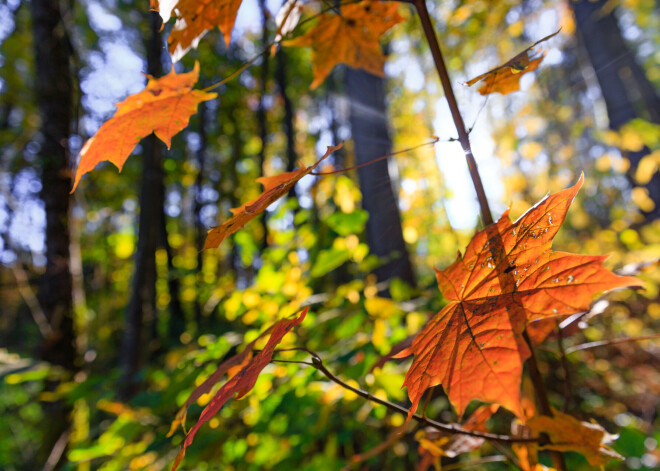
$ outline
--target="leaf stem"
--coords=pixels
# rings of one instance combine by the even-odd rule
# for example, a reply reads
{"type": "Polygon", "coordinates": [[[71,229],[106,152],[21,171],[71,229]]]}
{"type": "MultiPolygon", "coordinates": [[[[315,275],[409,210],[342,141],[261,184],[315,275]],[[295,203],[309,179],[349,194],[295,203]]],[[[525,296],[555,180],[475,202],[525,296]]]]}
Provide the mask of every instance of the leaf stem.
{"type": "MultiPolygon", "coordinates": [[[[503,443],[536,443],[543,444],[545,440],[538,437],[516,437],[485,432],[478,432],[465,429],[456,424],[444,424],[418,414],[414,414],[412,418],[422,425],[430,427],[444,432],[467,435],[503,443]]],[[[312,358],[312,362],[296,361],[290,360],[286,362],[294,362],[308,365],[313,367],[322,373],[329,379],[343,388],[348,390],[365,399],[384,406],[392,411],[407,415],[409,410],[402,406],[374,396],[368,392],[352,386],[344,382],[327,369],[317,353],[304,347],[286,349],[286,351],[298,350],[308,353],[312,358]]],[[[276,350],[276,352],[285,350],[276,350]]],[[[280,360],[271,360],[279,362],[280,360]]]]}
{"type": "Polygon", "coordinates": [[[472,150],[468,132],[463,120],[453,91],[448,73],[429,13],[426,4],[425,0],[413,0],[412,3],[415,7],[420,18],[423,30],[425,35],[433,57],[438,75],[441,81],[454,123],[458,133],[458,138],[466,157],[470,174],[478,199],[481,210],[483,222],[486,226],[492,224],[493,221],[483,185],[479,174],[477,165],[472,150]]]}
{"type": "Polygon", "coordinates": [[[432,140],[428,142],[411,147],[398,151],[387,154],[376,158],[367,162],[349,167],[332,171],[324,172],[312,172],[309,174],[316,176],[321,176],[342,173],[369,165],[396,155],[403,154],[417,149],[422,147],[429,146],[433,145],[439,141],[438,137],[433,136],[432,140]]]}

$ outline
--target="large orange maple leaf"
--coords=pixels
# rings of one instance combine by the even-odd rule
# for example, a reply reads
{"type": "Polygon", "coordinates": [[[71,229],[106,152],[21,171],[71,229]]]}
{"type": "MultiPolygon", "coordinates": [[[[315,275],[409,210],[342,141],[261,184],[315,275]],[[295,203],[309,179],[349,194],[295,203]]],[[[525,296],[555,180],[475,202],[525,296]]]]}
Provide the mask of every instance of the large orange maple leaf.
{"type": "Polygon", "coordinates": [[[264,186],[263,192],[255,199],[239,207],[230,209],[233,216],[222,224],[211,228],[208,232],[203,249],[216,248],[230,235],[236,232],[261,213],[271,204],[283,196],[303,177],[310,173],[329,155],[342,147],[341,143],[336,146],[328,146],[325,154],[314,164],[310,166],[302,165],[296,170],[269,177],[261,177],[255,180],[264,186]]]}
{"type": "Polygon", "coordinates": [[[361,68],[373,74],[382,76],[385,59],[379,42],[382,35],[393,26],[404,20],[397,12],[398,3],[394,2],[389,3],[366,1],[356,4],[341,6],[340,15],[328,13],[322,14],[317,25],[300,37],[285,42],[285,46],[313,47],[312,62],[314,73],[314,79],[311,85],[312,90],[319,86],[336,65],[345,64],[355,68],[361,68]]]}
{"type": "Polygon", "coordinates": [[[216,98],[216,93],[209,93],[202,90],[191,90],[199,77],[199,65],[197,62],[192,72],[177,74],[173,70],[165,76],[157,79],[148,75],[148,82],[144,90],[129,97],[117,104],[117,110],[113,117],[104,123],[93,137],[87,140],[80,153],[80,159],[76,173],[72,192],[75,190],[82,176],[93,169],[100,162],[109,161],[116,165],[120,172],[128,157],[141,139],[154,132],[169,148],[171,144],[171,138],[187,126],[191,115],[195,113],[200,102],[216,98]]]}
{"type": "Polygon", "coordinates": [[[476,233],[463,254],[446,270],[436,270],[438,285],[445,298],[450,301],[424,328],[410,347],[398,354],[399,359],[414,353],[414,359],[404,381],[412,405],[408,417],[413,414],[425,390],[441,384],[458,413],[461,416],[472,399],[499,404],[521,417],[520,386],[523,362],[531,355],[522,335],[527,323],[536,319],[582,312],[588,309],[594,295],[618,287],[641,285],[635,277],[617,276],[602,266],[606,256],[590,256],[550,251],[552,240],[565,218],[567,210],[584,181],[582,175],[576,185],[547,197],[513,223],[506,212],[498,222],[476,233]]]}

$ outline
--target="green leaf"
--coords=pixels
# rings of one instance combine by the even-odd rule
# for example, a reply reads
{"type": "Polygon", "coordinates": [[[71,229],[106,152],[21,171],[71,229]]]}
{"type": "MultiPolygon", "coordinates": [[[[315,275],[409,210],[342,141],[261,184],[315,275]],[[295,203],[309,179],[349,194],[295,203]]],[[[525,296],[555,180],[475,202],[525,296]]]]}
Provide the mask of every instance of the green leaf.
{"type": "Polygon", "coordinates": [[[346,236],[352,234],[359,234],[363,231],[369,216],[367,212],[363,210],[357,210],[350,213],[337,212],[332,214],[326,219],[326,223],[337,233],[342,236],[346,236]]]}
{"type": "Polygon", "coordinates": [[[321,250],[312,268],[310,273],[312,277],[320,277],[337,268],[346,262],[350,257],[350,253],[344,249],[331,248],[327,250],[321,250]]]}

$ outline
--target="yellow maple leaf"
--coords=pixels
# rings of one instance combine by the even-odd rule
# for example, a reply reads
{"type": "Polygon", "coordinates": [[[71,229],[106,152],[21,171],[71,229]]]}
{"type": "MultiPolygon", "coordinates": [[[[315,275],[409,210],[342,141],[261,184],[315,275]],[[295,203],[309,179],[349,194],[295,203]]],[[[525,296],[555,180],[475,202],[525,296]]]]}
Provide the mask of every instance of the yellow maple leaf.
{"type": "Polygon", "coordinates": [[[533,418],[527,424],[530,429],[537,434],[546,433],[552,442],[541,447],[541,449],[554,450],[562,452],[569,451],[574,451],[583,454],[591,466],[604,465],[612,459],[623,459],[620,455],[606,444],[614,440],[619,436],[608,434],[605,429],[599,425],[594,423],[582,422],[571,416],[553,409],[553,417],[539,416],[533,418]]]}
{"type": "Polygon", "coordinates": [[[546,51],[535,53],[532,48],[554,36],[560,32],[558,31],[538,41],[528,48],[505,63],[468,81],[466,85],[471,86],[478,82],[483,80],[483,84],[478,90],[481,95],[487,95],[493,93],[500,93],[503,95],[520,90],[520,78],[527,73],[536,70],[545,56],[546,51]]]}
{"type": "Polygon", "coordinates": [[[284,43],[287,46],[313,47],[312,62],[314,73],[314,80],[311,86],[312,90],[319,86],[336,65],[345,64],[355,68],[361,68],[372,74],[382,76],[385,58],[380,46],[380,37],[393,26],[404,20],[397,12],[398,3],[389,3],[365,1],[360,3],[341,6],[340,15],[332,13],[322,14],[318,23],[304,35],[284,43]]]}

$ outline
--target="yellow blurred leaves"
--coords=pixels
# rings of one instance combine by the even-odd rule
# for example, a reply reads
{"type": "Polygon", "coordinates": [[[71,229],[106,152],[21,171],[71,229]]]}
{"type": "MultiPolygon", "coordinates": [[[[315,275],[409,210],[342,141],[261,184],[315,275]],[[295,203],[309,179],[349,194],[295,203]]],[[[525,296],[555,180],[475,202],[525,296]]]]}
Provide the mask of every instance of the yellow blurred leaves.
{"type": "Polygon", "coordinates": [[[657,150],[645,156],[639,161],[635,174],[635,180],[641,185],[647,184],[660,169],[660,150],[657,150]]]}
{"type": "Polygon", "coordinates": [[[631,195],[631,199],[639,209],[645,212],[650,212],[654,210],[655,206],[654,201],[650,198],[648,189],[644,187],[636,187],[632,189],[631,195]]]}
{"type": "Polygon", "coordinates": [[[532,51],[535,46],[555,36],[559,31],[545,37],[537,42],[505,63],[468,81],[466,85],[471,86],[478,82],[483,81],[482,85],[478,90],[481,95],[487,95],[493,93],[498,93],[505,95],[520,89],[520,76],[537,69],[544,57],[546,52],[542,51],[536,53],[532,51]]]}
{"type": "Polygon", "coordinates": [[[535,158],[543,149],[542,145],[535,141],[529,141],[531,142],[526,142],[519,146],[519,151],[522,157],[526,159],[531,160],[535,158]]]}

